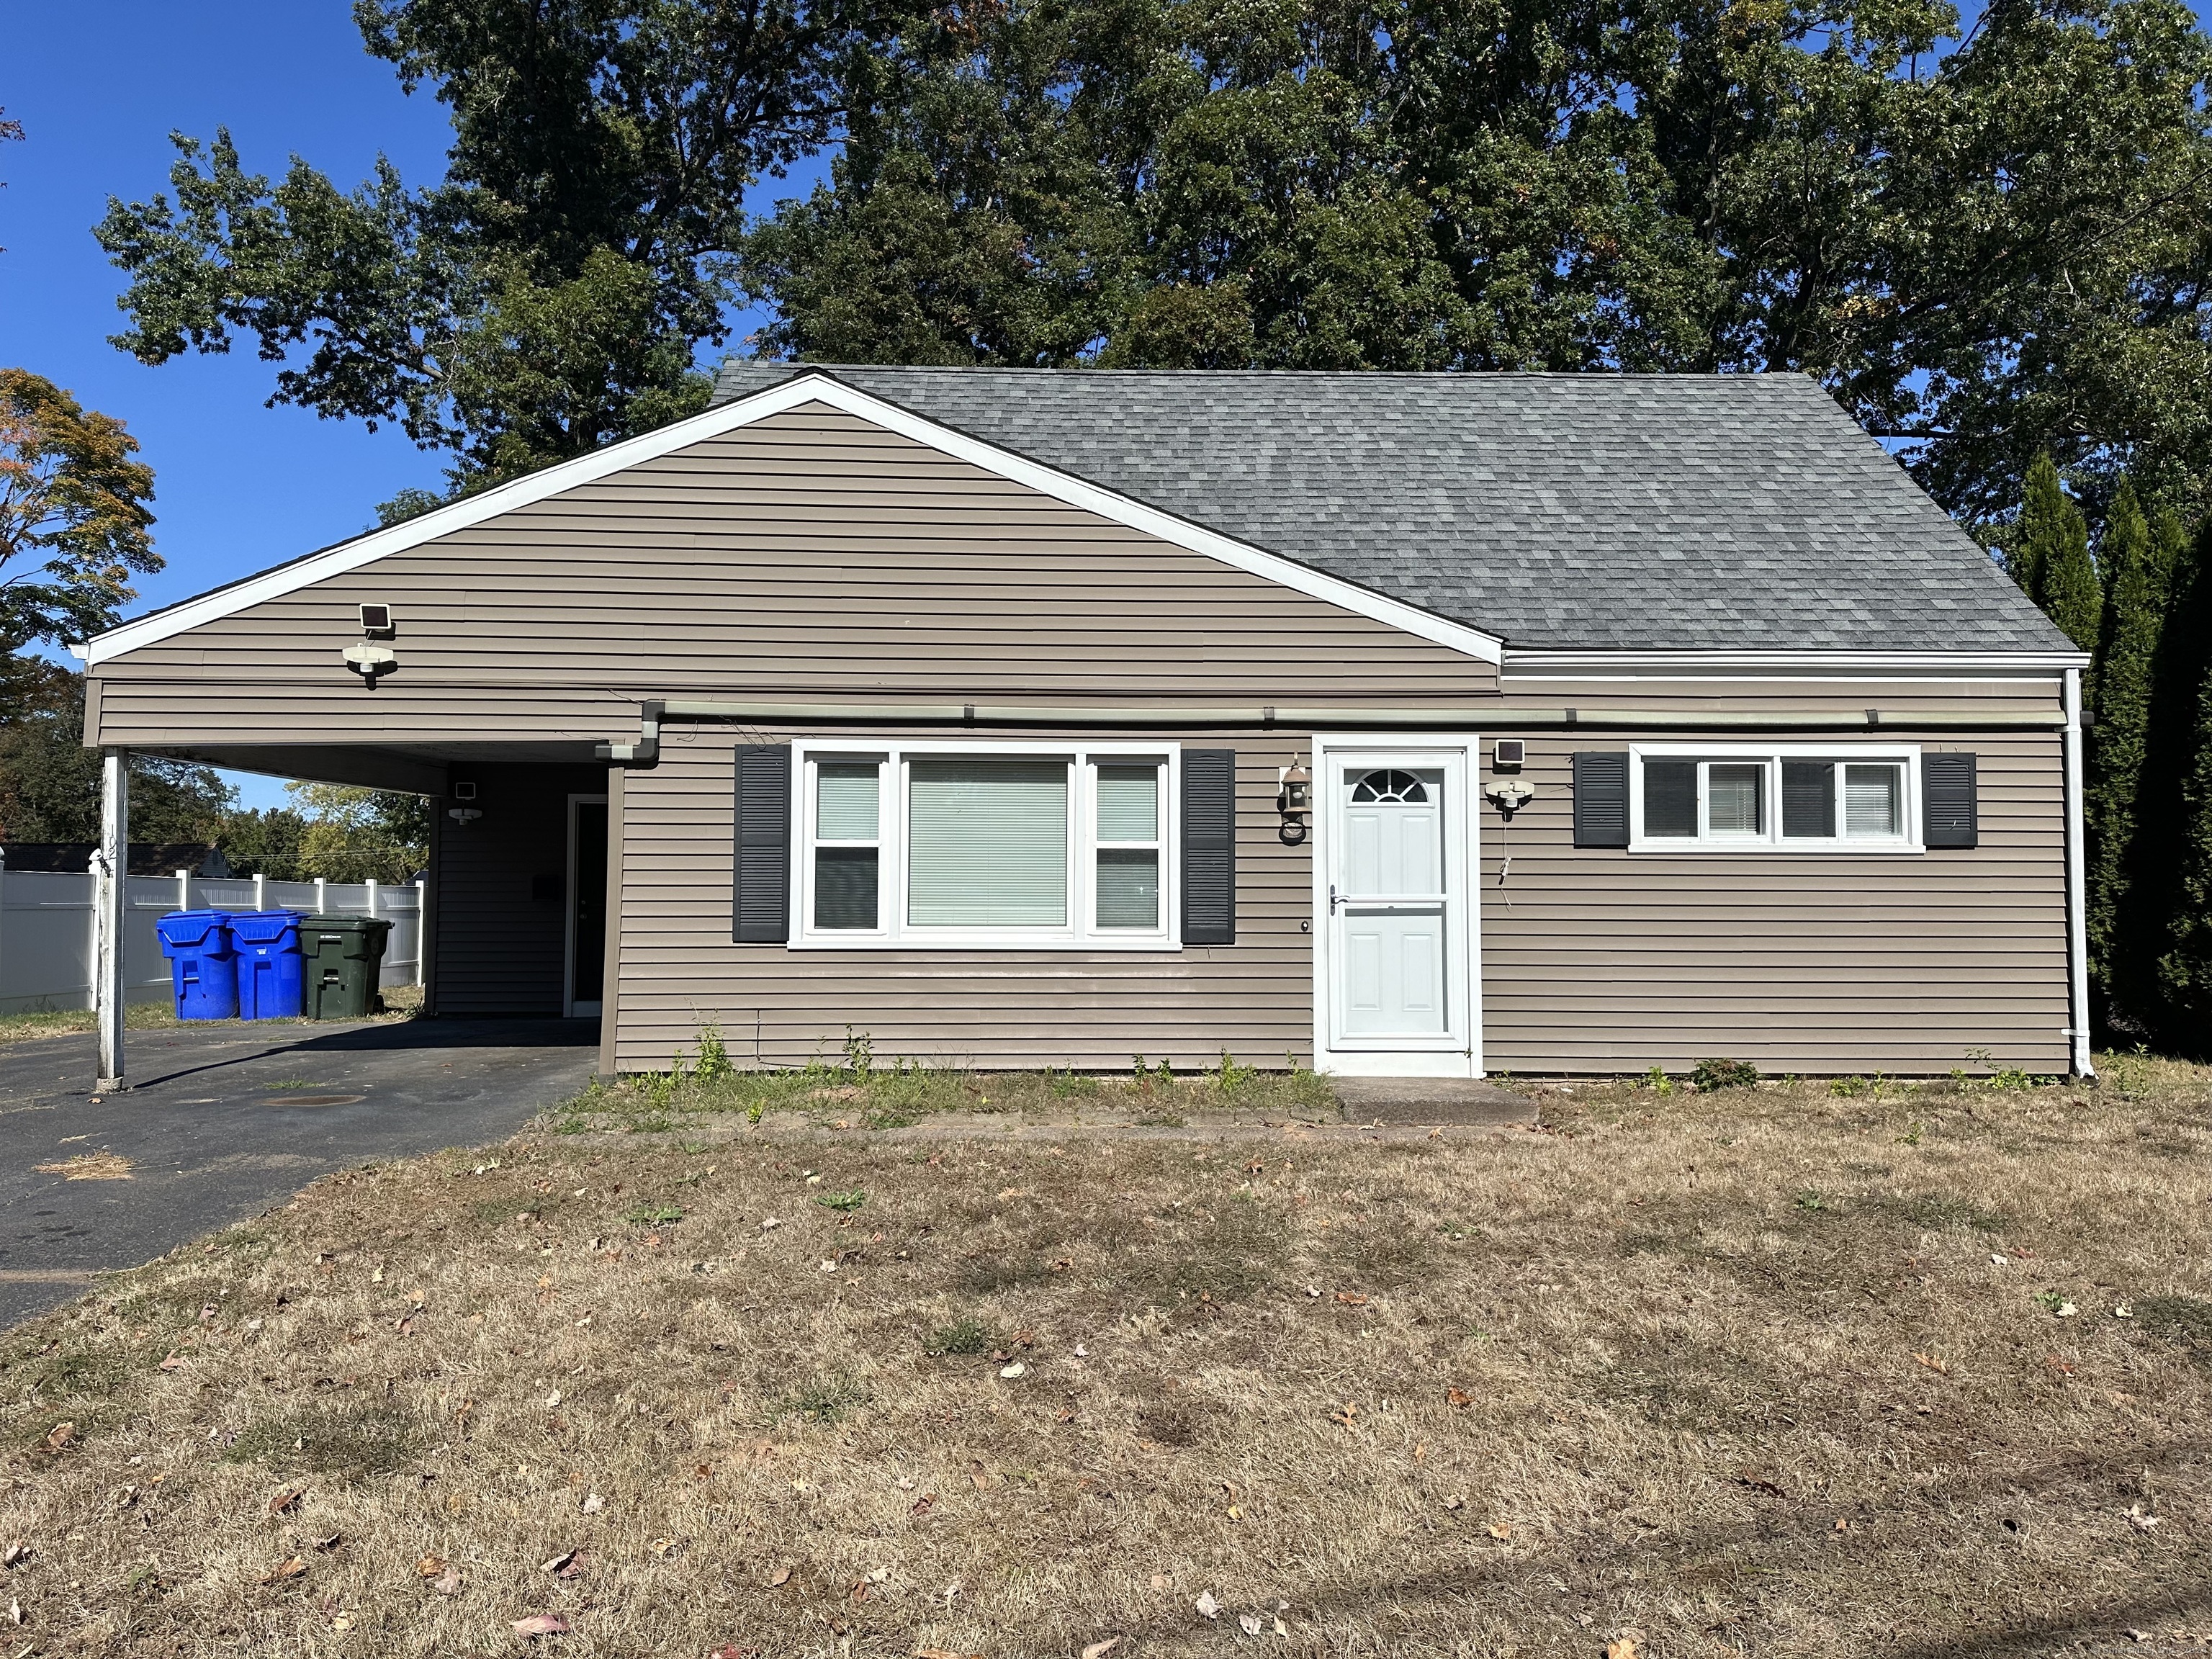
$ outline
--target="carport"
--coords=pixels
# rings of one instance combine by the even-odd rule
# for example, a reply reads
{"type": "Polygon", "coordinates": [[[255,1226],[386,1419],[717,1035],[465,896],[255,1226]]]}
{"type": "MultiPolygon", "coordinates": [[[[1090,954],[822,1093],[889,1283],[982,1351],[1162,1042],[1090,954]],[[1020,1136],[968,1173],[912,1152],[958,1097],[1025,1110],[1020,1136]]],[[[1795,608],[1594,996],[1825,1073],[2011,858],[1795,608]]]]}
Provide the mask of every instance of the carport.
{"type": "MultiPolygon", "coordinates": [[[[232,769],[420,794],[434,802],[422,938],[424,1014],[429,1017],[527,1016],[593,1018],[599,1013],[606,943],[608,765],[594,743],[356,747],[181,743],[136,750],[232,769]]],[[[111,1091],[128,1085],[120,939],[126,884],[119,878],[130,823],[128,748],[103,745],[102,842],[94,868],[99,878],[99,1089],[111,1091]]]]}

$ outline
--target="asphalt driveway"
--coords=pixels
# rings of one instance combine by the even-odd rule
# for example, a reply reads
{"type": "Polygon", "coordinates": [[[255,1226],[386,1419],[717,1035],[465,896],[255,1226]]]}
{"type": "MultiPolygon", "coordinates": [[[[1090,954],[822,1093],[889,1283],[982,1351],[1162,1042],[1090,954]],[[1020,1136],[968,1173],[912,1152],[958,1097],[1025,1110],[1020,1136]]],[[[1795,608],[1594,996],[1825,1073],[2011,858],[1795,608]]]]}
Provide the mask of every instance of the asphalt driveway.
{"type": "Polygon", "coordinates": [[[24,1042],[0,1051],[0,1329],[82,1292],[94,1270],[129,1267],[157,1257],[194,1236],[263,1212],[331,1169],[498,1139],[586,1085],[597,1061],[596,1022],[513,1019],[313,1024],[211,1023],[130,1032],[126,1053],[131,1087],[94,1098],[94,1038],[79,1034],[24,1042]]]}

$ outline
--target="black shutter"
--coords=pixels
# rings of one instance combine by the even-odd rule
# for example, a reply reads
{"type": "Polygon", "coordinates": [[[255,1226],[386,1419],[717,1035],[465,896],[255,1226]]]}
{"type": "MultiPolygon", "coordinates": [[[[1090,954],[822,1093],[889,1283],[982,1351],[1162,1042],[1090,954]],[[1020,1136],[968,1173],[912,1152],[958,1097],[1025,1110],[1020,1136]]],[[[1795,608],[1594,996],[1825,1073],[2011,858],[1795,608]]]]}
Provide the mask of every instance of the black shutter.
{"type": "Polygon", "coordinates": [[[1629,754],[1626,751],[1578,751],[1573,755],[1574,845],[1578,848],[1626,848],[1629,843],[1629,754]]]}
{"type": "Polygon", "coordinates": [[[1236,942],[1235,830],[1236,751],[1224,749],[1185,749],[1182,754],[1181,811],[1182,939],[1186,945],[1228,945],[1236,942]]]}
{"type": "Polygon", "coordinates": [[[786,943],[789,939],[792,749],[787,745],[739,745],[735,751],[735,813],[733,939],[738,943],[786,943]]]}
{"type": "Polygon", "coordinates": [[[1923,753],[1922,759],[1923,844],[1929,848],[1975,848],[1978,845],[1977,759],[1972,752],[1923,753]]]}
{"type": "Polygon", "coordinates": [[[1783,831],[1784,837],[1832,838],[1836,834],[1835,817],[1834,763],[1829,761],[1783,761],[1783,831]]]}

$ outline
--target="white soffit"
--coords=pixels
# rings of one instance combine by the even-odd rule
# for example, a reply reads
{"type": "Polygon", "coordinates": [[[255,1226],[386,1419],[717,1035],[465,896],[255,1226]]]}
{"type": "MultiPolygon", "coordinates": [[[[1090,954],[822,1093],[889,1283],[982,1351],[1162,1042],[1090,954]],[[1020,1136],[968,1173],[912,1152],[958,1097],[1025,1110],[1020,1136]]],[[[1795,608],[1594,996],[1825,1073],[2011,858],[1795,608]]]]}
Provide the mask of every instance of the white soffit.
{"type": "Polygon", "coordinates": [[[1502,640],[1207,529],[927,420],[818,371],[803,369],[775,386],[524,477],[120,625],[72,648],[90,666],[428,542],[807,404],[823,403],[1053,499],[1445,647],[1495,665],[1502,659],[1502,640]]]}

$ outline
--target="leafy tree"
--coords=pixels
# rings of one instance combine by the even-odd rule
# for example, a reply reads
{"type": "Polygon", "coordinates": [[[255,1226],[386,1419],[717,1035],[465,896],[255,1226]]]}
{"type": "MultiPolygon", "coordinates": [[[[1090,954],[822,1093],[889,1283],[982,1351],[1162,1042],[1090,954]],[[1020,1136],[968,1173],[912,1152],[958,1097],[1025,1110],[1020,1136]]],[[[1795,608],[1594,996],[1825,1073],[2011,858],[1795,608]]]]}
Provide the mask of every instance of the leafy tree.
{"type": "Polygon", "coordinates": [[[295,781],[286,787],[305,825],[299,848],[300,872],[302,878],[353,882],[372,879],[396,883],[410,880],[428,860],[428,803],[422,798],[353,787],[295,781]]]}
{"type": "MultiPolygon", "coordinates": [[[[24,131],[20,122],[6,118],[4,107],[0,107],[0,142],[21,141],[25,137],[24,131]]],[[[4,181],[0,181],[0,188],[5,188],[4,181]]],[[[0,253],[6,251],[4,247],[0,247],[0,253]]]]}
{"type": "Polygon", "coordinates": [[[2147,520],[2131,483],[2123,481],[2109,510],[2099,554],[2112,584],[2097,647],[2094,714],[2090,737],[2087,785],[2087,941],[2100,1024],[2111,1025],[2116,1001],[2123,1011],[2148,1005],[2146,968],[2159,918],[2146,915],[2133,890],[2139,874],[2136,835],[2154,685],[2154,671],[2173,561],[2185,538],[2177,514],[2162,511],[2155,528],[2147,520]]]}
{"type": "MultiPolygon", "coordinates": [[[[46,684],[38,706],[0,724],[0,842],[96,842],[100,838],[100,753],[83,745],[85,685],[82,676],[59,670],[46,684]]],[[[134,753],[131,758],[131,832],[133,842],[216,843],[222,838],[234,797],[213,769],[187,762],[134,753]]]]}
{"type": "Polygon", "coordinates": [[[444,179],[411,191],[387,161],[349,194],[296,155],[280,183],[246,171],[227,131],[206,144],[179,134],[170,194],[110,208],[96,234],[131,280],[120,345],[150,364],[192,350],[224,351],[242,333],[280,368],[273,400],[401,427],[420,444],[452,451],[453,487],[467,489],[592,449],[700,406],[706,388],[690,366],[695,345],[725,338],[727,267],[743,234],[744,196],[757,179],[826,140],[838,115],[831,65],[854,33],[839,0],[355,0],[367,49],[392,64],[410,93],[427,83],[450,109],[454,134],[444,179]]]}
{"type": "Polygon", "coordinates": [[[2172,0],[1986,8],[1968,31],[1948,3],[1571,0],[1507,8],[1285,1],[1230,13],[1189,0],[1007,0],[1002,6],[921,13],[875,43],[849,95],[848,137],[827,185],[781,209],[746,249],[746,282],[776,313],[762,344],[776,353],[870,361],[1237,367],[1766,369],[1815,374],[1874,432],[1909,441],[1923,481],[1970,523],[1992,524],[2011,510],[2030,462],[2046,447],[2101,501],[2125,456],[2166,495],[2194,488],[2212,455],[2212,356],[2203,294],[2212,169],[2205,97],[2212,43],[2172,0]]]}
{"type": "Polygon", "coordinates": [[[225,819],[220,840],[221,849],[235,876],[263,875],[276,880],[297,879],[304,867],[301,849],[308,826],[305,817],[289,806],[233,811],[225,819]]]}
{"type": "Polygon", "coordinates": [[[70,394],[25,369],[0,369],[0,653],[13,653],[32,641],[80,641],[118,622],[123,605],[136,596],[128,579],[163,568],[151,542],[153,473],[133,458],[139,447],[118,420],[82,409],[70,394]]]}

